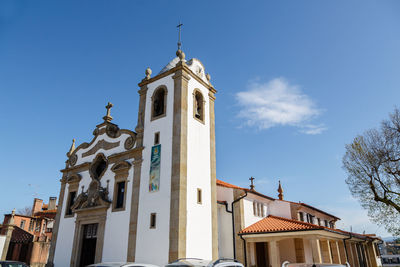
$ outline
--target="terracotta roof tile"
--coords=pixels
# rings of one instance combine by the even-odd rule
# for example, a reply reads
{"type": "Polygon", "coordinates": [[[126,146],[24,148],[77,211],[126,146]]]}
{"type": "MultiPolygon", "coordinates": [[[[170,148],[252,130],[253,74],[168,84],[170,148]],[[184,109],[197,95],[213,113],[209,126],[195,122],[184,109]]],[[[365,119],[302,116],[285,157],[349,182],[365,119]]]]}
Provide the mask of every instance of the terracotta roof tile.
{"type": "Polygon", "coordinates": [[[277,232],[294,231],[309,230],[313,230],[324,229],[324,227],[294,220],[284,218],[270,215],[269,216],[251,225],[239,232],[240,234],[249,233],[260,233],[277,232]]]}
{"type": "Polygon", "coordinates": [[[239,187],[235,185],[233,185],[223,181],[217,179],[217,185],[229,188],[239,189],[246,190],[243,188],[239,187]]]}

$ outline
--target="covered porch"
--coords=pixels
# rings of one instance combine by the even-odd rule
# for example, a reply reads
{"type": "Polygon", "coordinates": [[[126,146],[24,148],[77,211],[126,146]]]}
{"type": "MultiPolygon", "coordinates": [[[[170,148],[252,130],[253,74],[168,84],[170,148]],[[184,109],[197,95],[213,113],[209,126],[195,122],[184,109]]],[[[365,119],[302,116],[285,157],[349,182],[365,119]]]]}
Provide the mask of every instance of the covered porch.
{"type": "MultiPolygon", "coordinates": [[[[272,227],[270,225],[262,231],[263,228],[256,228],[243,231],[239,234],[246,248],[242,261],[248,266],[267,267],[280,267],[284,261],[288,261],[292,263],[307,263],[311,264],[316,263],[344,264],[348,261],[351,266],[362,267],[376,267],[380,265],[375,244],[373,240],[366,237],[350,235],[346,232],[334,229],[326,228],[309,224],[299,225],[297,221],[293,223],[297,225],[290,225],[290,220],[285,219],[285,229],[272,231],[265,231],[272,227]]],[[[271,218],[268,223],[280,225],[280,218],[271,218]]]]}

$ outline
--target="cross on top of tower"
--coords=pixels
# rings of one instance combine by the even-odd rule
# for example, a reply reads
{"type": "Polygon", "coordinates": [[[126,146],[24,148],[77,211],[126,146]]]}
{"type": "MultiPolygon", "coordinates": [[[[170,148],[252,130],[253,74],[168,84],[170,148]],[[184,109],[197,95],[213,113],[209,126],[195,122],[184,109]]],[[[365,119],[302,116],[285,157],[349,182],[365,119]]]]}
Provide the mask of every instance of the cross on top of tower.
{"type": "Polygon", "coordinates": [[[113,119],[110,114],[110,111],[113,106],[114,105],[110,102],[109,101],[106,107],[105,107],[107,110],[106,116],[103,117],[103,120],[107,122],[111,122],[112,118],[113,119]]]}
{"type": "Polygon", "coordinates": [[[178,26],[177,24],[178,32],[178,44],[177,42],[178,46],[178,50],[181,50],[181,44],[182,46],[181,39],[181,31],[183,24],[179,22],[178,26]]]}
{"type": "Polygon", "coordinates": [[[254,190],[254,186],[255,187],[253,183],[253,182],[255,178],[254,177],[250,177],[249,180],[251,181],[250,190],[254,190]]]}

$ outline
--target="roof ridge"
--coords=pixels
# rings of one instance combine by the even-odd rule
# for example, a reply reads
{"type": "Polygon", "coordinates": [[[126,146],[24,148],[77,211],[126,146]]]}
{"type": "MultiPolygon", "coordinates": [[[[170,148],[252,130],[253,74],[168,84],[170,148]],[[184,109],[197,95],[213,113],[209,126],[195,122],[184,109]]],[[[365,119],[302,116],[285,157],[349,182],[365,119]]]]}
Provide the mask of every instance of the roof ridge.
{"type": "Polygon", "coordinates": [[[306,222],[300,221],[293,219],[286,218],[278,216],[272,215],[268,215],[266,218],[270,217],[283,220],[295,223],[302,224],[308,226],[316,227],[317,228],[322,229],[325,227],[317,225],[306,222]]]}

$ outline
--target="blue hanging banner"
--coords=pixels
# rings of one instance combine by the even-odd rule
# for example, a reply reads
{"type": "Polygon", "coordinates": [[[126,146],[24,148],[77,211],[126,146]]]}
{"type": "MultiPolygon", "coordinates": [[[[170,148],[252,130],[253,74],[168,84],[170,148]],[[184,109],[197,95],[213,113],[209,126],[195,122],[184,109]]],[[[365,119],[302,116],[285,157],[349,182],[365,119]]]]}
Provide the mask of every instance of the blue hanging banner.
{"type": "Polygon", "coordinates": [[[154,192],[159,191],[160,181],[160,170],[161,150],[161,144],[152,147],[151,156],[150,174],[149,185],[149,192],[154,192]]]}

